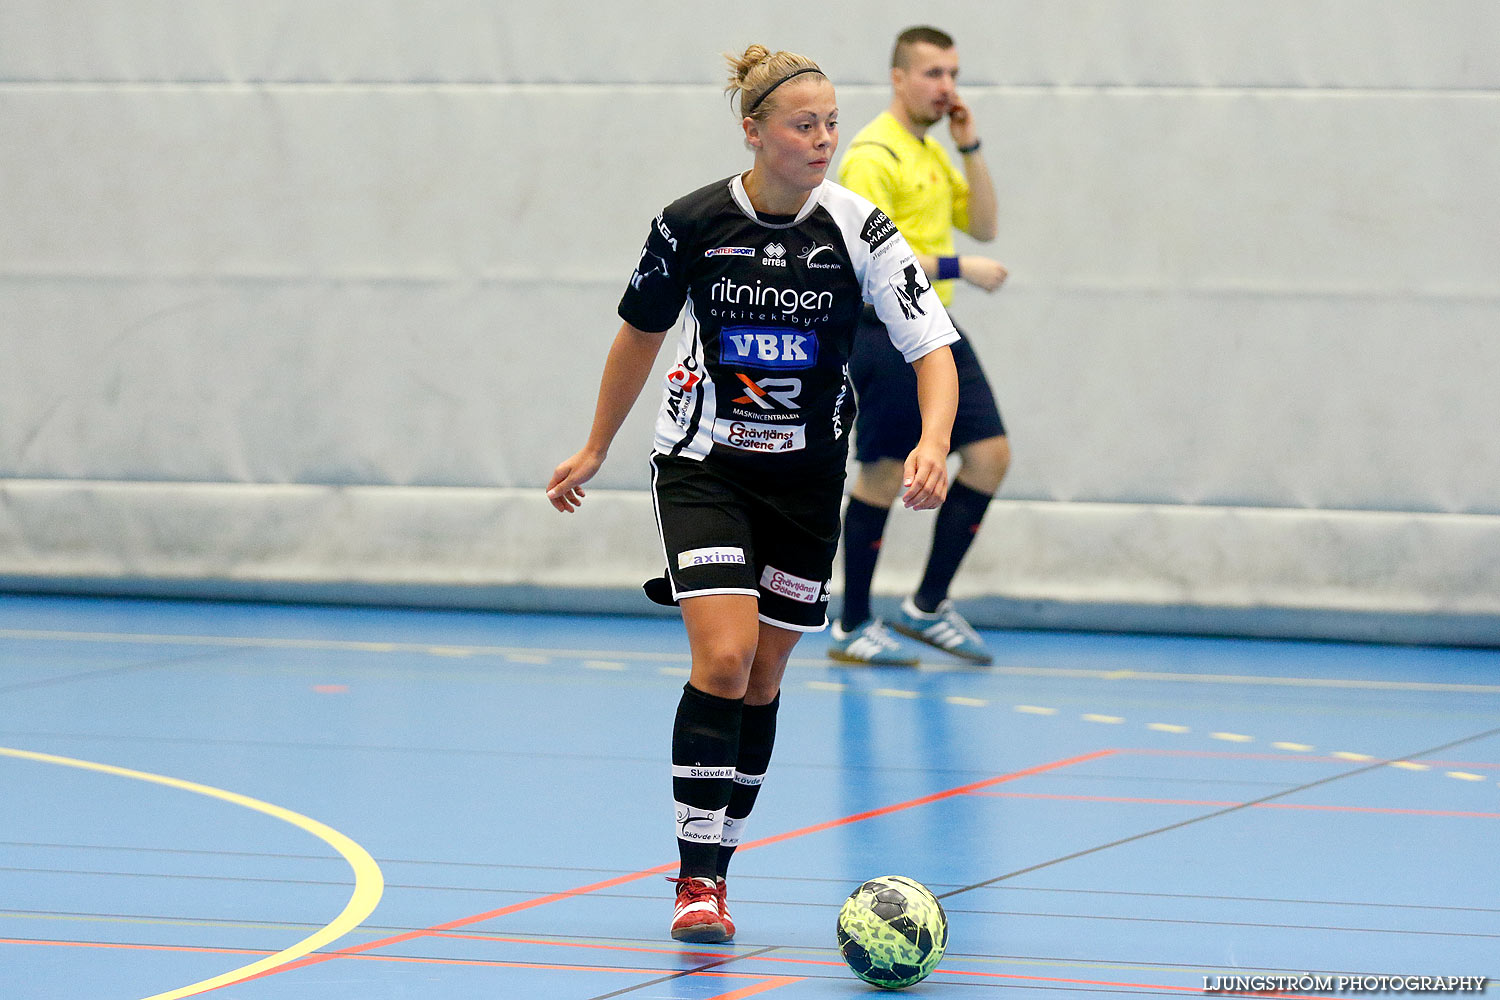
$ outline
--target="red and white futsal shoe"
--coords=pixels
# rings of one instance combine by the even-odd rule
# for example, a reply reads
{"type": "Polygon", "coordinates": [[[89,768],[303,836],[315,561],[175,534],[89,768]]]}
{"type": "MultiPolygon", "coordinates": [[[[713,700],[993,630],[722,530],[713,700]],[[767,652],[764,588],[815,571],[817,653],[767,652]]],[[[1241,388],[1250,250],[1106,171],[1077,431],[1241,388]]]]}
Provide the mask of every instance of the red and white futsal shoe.
{"type": "Polygon", "coordinates": [[[716,891],[720,920],[724,929],[723,941],[731,941],[735,934],[735,925],[727,905],[727,883],[725,878],[721,876],[716,879],[716,891]]]}
{"type": "Polygon", "coordinates": [[[697,943],[721,943],[729,938],[721,913],[721,899],[716,881],[713,877],[668,878],[677,885],[671,936],[676,940],[697,943]]]}

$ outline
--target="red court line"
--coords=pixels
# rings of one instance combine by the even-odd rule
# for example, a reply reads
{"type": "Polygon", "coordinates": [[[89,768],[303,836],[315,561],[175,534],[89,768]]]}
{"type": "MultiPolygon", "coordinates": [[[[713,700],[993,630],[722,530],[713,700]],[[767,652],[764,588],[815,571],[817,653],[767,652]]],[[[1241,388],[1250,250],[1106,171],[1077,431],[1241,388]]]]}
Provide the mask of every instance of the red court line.
{"type": "Polygon", "coordinates": [[[1011,792],[984,792],[980,794],[992,797],[1083,802],[1222,807],[1248,806],[1252,808],[1361,813],[1436,817],[1500,819],[1500,813],[1394,808],[1284,803],[1271,802],[1253,803],[1230,801],[1096,796],[1011,792]]]}
{"type": "Polygon", "coordinates": [[[708,1000],[737,1000],[805,980],[799,977],[777,977],[765,982],[744,987],[734,991],[706,999],[708,1000]]]}
{"type": "Polygon", "coordinates": [[[554,941],[481,934],[459,934],[444,932],[434,932],[430,936],[447,940],[453,940],[575,948],[648,954],[665,954],[680,957],[693,957],[709,959],[720,959],[726,956],[724,952],[697,952],[685,951],[679,948],[656,948],[636,946],[607,945],[590,942],[568,941],[554,941]]]}
{"type": "Polygon", "coordinates": [[[936,793],[924,797],[753,841],[740,847],[741,851],[772,844],[959,796],[976,793],[992,786],[1110,756],[1120,751],[1112,749],[1104,749],[1014,772],[936,793]]]}
{"type": "MultiPolygon", "coordinates": [[[[514,962],[498,960],[438,958],[434,957],[352,954],[345,957],[360,961],[559,971],[616,972],[640,975],[659,975],[673,970],[602,966],[514,962]]],[[[1150,990],[1201,993],[1201,988],[1159,984],[1105,981],[958,970],[938,968],[932,976],[984,978],[1150,990]]],[[[192,946],[132,944],[100,942],[0,938],[0,944],[221,954],[270,955],[274,952],[261,950],[211,948],[192,946]]],[[[688,974],[709,978],[754,978],[765,977],[765,981],[711,997],[706,1000],[737,1000],[805,980],[805,977],[771,975],[764,973],[705,970],[688,974]]],[[[835,961],[752,955],[742,957],[742,961],[814,966],[843,969],[843,963],[835,961]]],[[[515,942],[529,944],[549,944],[595,950],[603,946],[582,943],[546,942],[472,935],[433,935],[450,938],[515,942]]],[[[1277,993],[1245,993],[1225,992],[1226,996],[1280,997],[1292,995],[1277,993]]],[[[1296,994],[1302,1000],[1336,1000],[1308,994],[1296,994]]],[[[662,953],[681,955],[690,953],[661,949],[662,953]]],[[[724,953],[713,953],[711,957],[722,958],[724,953]]],[[[636,950],[649,952],[653,949],[622,949],[617,950],[636,950]]]]}
{"type": "MultiPolygon", "coordinates": [[[[609,973],[615,972],[636,975],[662,975],[677,972],[673,969],[521,962],[497,960],[390,955],[350,955],[349,958],[361,961],[406,964],[417,964],[609,973]]],[[[177,945],[160,945],[106,942],[0,938],[0,944],[112,950],[163,951],[178,953],[249,955],[268,956],[276,953],[269,950],[235,949],[177,945]]],[[[806,977],[780,976],[768,973],[701,970],[690,974],[698,977],[732,979],[761,979],[765,981],[708,1000],[730,1000],[800,981],[806,977]]],[[[726,956],[716,953],[710,957],[721,959],[726,956]]],[[[581,949],[594,947],[578,944],[581,949]]]]}
{"type": "MultiPolygon", "coordinates": [[[[675,974],[683,970],[656,968],[527,962],[499,960],[446,958],[425,956],[377,955],[353,955],[346,957],[363,962],[439,965],[522,969],[545,971],[570,971],[604,973],[621,973],[657,976],[675,974]]],[[[766,973],[701,970],[686,973],[696,977],[728,979],[784,978],[771,976],[766,973]]]]}
{"type": "MultiPolygon", "coordinates": [[[[1084,979],[948,969],[940,965],[931,975],[935,981],[943,976],[989,979],[999,979],[1029,982],[1100,986],[1144,990],[1155,990],[1203,994],[1200,986],[1184,986],[1136,982],[1097,981],[1084,979]]],[[[742,961],[814,966],[841,969],[847,968],[843,962],[817,959],[797,959],[774,955],[751,955],[742,957],[742,961]]],[[[1225,991],[1220,996],[1286,997],[1295,996],[1304,1000],[1337,1000],[1337,998],[1308,994],[1289,994],[1277,992],[1260,992],[1256,993],[1225,991]]]]}
{"type": "Polygon", "coordinates": [[[549,903],[609,888],[677,869],[677,861],[638,872],[520,902],[506,907],[373,941],[332,952],[315,953],[293,962],[264,971],[239,982],[245,982],[316,964],[336,958],[355,957],[366,951],[408,942],[423,937],[533,908],[549,903]]]}
{"type": "MultiPolygon", "coordinates": [[[[583,895],[676,870],[678,863],[674,861],[655,867],[525,901],[508,906],[331,952],[315,953],[290,963],[263,971],[238,982],[247,982],[339,958],[352,957],[375,949],[396,945],[437,933],[453,930],[554,902],[583,895]]],[[[972,783],[900,803],[752,841],[741,846],[740,851],[761,847],[975,792],[1000,784],[1110,756],[1118,752],[1113,749],[1103,749],[972,783]]]]}

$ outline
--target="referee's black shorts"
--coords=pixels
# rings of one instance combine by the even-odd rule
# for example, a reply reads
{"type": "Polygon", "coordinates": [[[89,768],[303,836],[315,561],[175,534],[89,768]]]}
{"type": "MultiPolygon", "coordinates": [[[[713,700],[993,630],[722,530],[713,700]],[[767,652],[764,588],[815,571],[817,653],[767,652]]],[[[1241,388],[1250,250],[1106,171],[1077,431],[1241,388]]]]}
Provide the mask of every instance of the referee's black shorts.
{"type": "Polygon", "coordinates": [[[759,476],[718,468],[709,462],[657,454],[652,456],[652,492],[658,527],[663,544],[671,599],[718,594],[745,594],[759,598],[759,620],[794,631],[818,631],[826,627],[832,566],[839,538],[844,475],[842,466],[824,476],[764,474],[759,476]]]}
{"type": "MultiPolygon", "coordinates": [[[[866,306],[858,323],[849,369],[858,407],[855,425],[855,458],[862,463],[886,459],[905,460],[920,438],[921,422],[914,370],[890,341],[889,336],[872,307],[866,306]]],[[[959,381],[959,401],[951,438],[953,448],[1006,433],[992,390],[969,340],[959,329],[960,339],[951,345],[959,381]]]]}

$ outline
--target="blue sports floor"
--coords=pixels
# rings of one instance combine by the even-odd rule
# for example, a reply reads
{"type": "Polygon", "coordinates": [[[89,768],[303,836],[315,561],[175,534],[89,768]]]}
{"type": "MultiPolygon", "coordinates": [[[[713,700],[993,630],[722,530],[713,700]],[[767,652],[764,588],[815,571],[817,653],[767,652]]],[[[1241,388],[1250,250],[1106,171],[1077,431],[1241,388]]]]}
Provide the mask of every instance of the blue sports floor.
{"type": "Polygon", "coordinates": [[[936,973],[907,993],[923,997],[1184,996],[1225,975],[1500,975],[1500,651],[1023,632],[989,632],[996,667],[964,668],[933,652],[921,670],[838,667],[823,659],[824,637],[805,638],[786,678],[776,758],[729,880],[738,942],[682,947],[667,937],[674,852],[668,767],[669,729],[688,661],[676,620],[0,596],[0,997],[17,1000],[163,1000],[201,994],[240,1000],[470,999],[808,1000],[876,995],[841,966],[833,924],[842,898],[868,876],[908,874],[941,896],[951,921],[950,951],[936,973]]]}

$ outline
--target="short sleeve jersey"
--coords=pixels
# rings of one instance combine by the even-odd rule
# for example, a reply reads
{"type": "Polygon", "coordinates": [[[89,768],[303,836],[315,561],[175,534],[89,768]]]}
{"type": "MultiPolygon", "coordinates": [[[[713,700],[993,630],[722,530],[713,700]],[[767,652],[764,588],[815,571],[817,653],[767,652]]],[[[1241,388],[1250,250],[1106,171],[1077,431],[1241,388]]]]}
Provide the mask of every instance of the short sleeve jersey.
{"type": "Polygon", "coordinates": [[[709,185],[672,203],[656,217],[618,310],[622,319],[641,330],[660,333],[682,320],[675,359],[665,376],[653,447],[655,453],[786,472],[802,468],[844,471],[853,401],[847,364],[863,302],[873,304],[897,349],[911,362],[959,337],[907,243],[887,217],[869,201],[830,181],[815,189],[794,218],[757,214],[738,175],[709,185]]]}
{"type": "MultiPolygon", "coordinates": [[[[917,253],[946,256],[955,254],[954,229],[968,230],[969,185],[962,172],[955,168],[941,145],[931,136],[918,139],[886,110],[855,135],[840,164],[839,182],[869,199],[884,210],[917,253]]],[[[935,281],[935,289],[945,306],[951,305],[953,280],[935,281]]]]}

